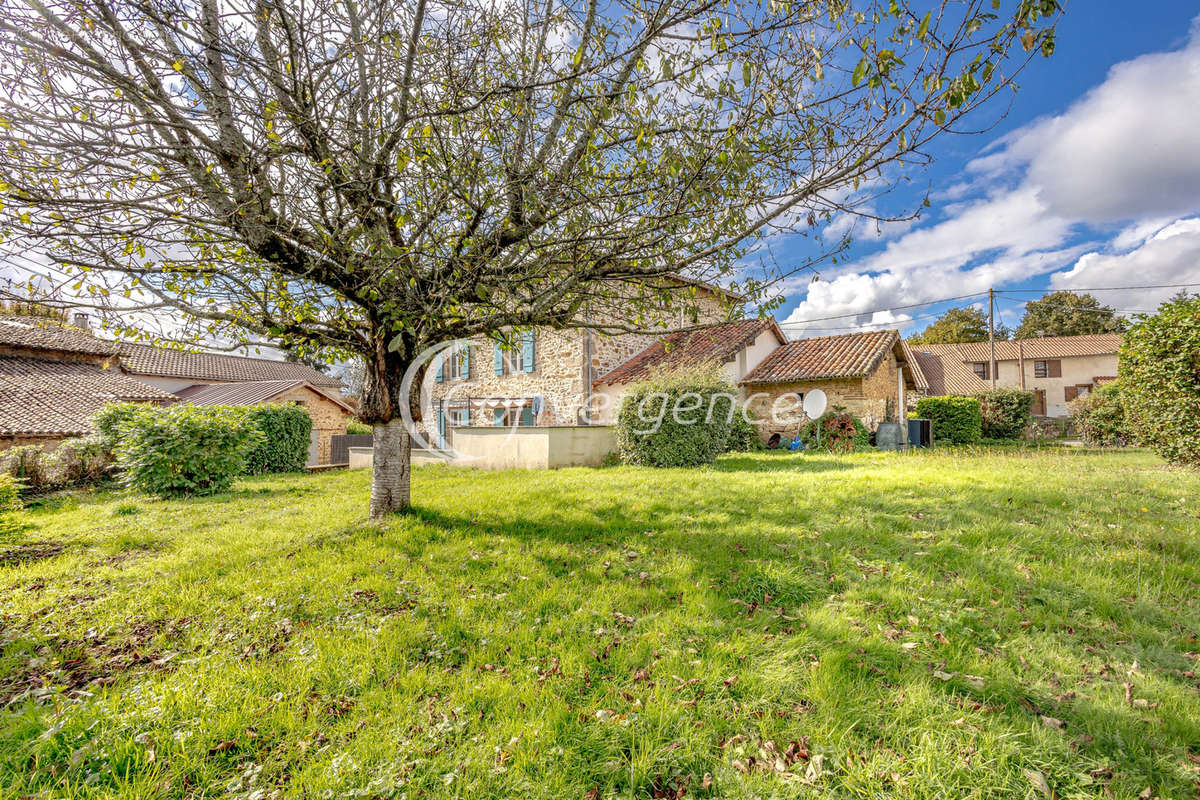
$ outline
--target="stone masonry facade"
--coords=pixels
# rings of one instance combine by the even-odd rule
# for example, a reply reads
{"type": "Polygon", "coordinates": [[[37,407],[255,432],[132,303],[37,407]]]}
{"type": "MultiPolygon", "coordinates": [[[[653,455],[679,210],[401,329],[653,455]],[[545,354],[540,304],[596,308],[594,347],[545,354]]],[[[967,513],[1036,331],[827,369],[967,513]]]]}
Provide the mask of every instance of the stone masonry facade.
{"type": "MultiPolygon", "coordinates": [[[[522,351],[506,352],[505,357],[510,366],[504,375],[495,375],[493,342],[485,339],[472,340],[468,357],[469,375],[460,379],[446,374],[441,382],[432,381],[431,400],[434,406],[466,415],[472,426],[493,426],[496,401],[516,401],[524,403],[540,395],[542,406],[533,424],[541,426],[564,426],[590,424],[591,414],[584,404],[591,394],[594,381],[657,341],[661,337],[652,333],[627,333],[608,335],[589,329],[557,330],[542,328],[535,331],[533,339],[534,355],[532,372],[521,371],[522,351]]],[[[717,323],[725,318],[729,301],[713,293],[703,292],[694,301],[699,310],[698,321],[717,323]]],[[[664,334],[679,326],[679,310],[664,306],[659,319],[664,334]]],[[[422,426],[428,436],[436,432],[436,422],[428,419],[422,426]]]]}
{"type": "Polygon", "coordinates": [[[307,388],[300,386],[271,399],[270,404],[299,404],[305,407],[313,421],[313,429],[318,433],[318,464],[330,464],[331,446],[331,437],[336,434],[345,434],[347,426],[347,414],[344,409],[324,396],[307,388]]]}

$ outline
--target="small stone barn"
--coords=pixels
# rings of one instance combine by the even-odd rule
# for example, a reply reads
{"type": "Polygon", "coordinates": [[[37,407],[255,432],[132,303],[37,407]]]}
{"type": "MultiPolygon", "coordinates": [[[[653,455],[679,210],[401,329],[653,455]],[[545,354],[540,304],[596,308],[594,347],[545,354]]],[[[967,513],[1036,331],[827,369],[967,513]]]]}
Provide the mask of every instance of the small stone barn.
{"type": "Polygon", "coordinates": [[[902,422],[908,391],[923,388],[919,371],[914,369],[908,348],[896,330],[881,331],[799,339],[779,346],[739,382],[745,392],[750,413],[763,421],[760,431],[764,440],[777,433],[786,438],[792,437],[807,419],[800,407],[804,396],[817,388],[827,394],[829,410],[843,408],[861,419],[873,431],[881,422],[902,422]]]}
{"type": "Polygon", "coordinates": [[[309,465],[330,463],[331,441],[333,435],[346,433],[346,416],[353,413],[353,409],[335,393],[302,380],[270,380],[262,381],[199,385],[180,390],[177,394],[181,401],[199,406],[226,405],[249,406],[271,404],[296,404],[304,406],[313,420],[312,438],[308,460],[309,465]]]}

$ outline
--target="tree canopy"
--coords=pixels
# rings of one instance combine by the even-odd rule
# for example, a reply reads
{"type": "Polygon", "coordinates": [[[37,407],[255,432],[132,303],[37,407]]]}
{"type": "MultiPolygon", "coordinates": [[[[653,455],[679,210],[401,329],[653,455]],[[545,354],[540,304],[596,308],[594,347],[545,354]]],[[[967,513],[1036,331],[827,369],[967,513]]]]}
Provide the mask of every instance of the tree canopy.
{"type": "Polygon", "coordinates": [[[1125,320],[1117,315],[1113,308],[1102,305],[1098,299],[1089,294],[1079,294],[1064,290],[1054,292],[1026,304],[1026,311],[1016,332],[1016,339],[1026,339],[1047,336],[1064,336],[1124,332],[1127,327],[1125,320]]]}
{"type": "MultiPolygon", "coordinates": [[[[988,341],[989,336],[987,315],[981,310],[972,306],[948,309],[944,314],[922,331],[908,339],[912,344],[939,344],[988,341]]],[[[1004,325],[996,325],[995,339],[1007,339],[1012,334],[1004,325]]]]}
{"type": "Polygon", "coordinates": [[[773,279],[820,264],[829,251],[772,271],[744,268],[763,236],[784,231],[811,236],[830,215],[864,208],[909,166],[928,161],[926,145],[1012,83],[1025,59],[1052,51],[1058,0],[1015,0],[1000,15],[993,0],[856,2],[550,0],[540,3],[220,0],[11,0],[0,19],[1,234],[8,249],[46,253],[55,276],[124,333],[143,311],[178,311],[190,335],[264,338],[289,351],[360,357],[364,364],[361,416],[377,426],[374,514],[408,505],[407,443],[400,419],[417,397],[405,375],[431,345],[468,336],[504,337],[527,326],[588,326],[606,332],[652,328],[664,302],[690,303],[674,275],[731,286],[771,308],[773,279]]]}

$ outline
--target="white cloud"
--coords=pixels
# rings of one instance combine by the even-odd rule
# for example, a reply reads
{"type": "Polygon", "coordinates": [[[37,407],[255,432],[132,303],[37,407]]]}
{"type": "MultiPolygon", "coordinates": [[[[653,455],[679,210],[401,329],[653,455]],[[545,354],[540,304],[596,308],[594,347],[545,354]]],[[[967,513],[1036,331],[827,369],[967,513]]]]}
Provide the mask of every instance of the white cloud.
{"type": "Polygon", "coordinates": [[[1149,54],[1113,66],[1104,82],[1086,94],[1063,114],[1031,124],[998,142],[991,153],[971,163],[970,170],[994,174],[1007,169],[1025,167],[1027,182],[1036,188],[1050,212],[1092,224],[1194,212],[1200,199],[1200,152],[1196,132],[1200,127],[1200,17],[1196,20],[1187,45],[1178,51],[1149,54]]]}
{"type": "MultiPolygon", "coordinates": [[[[1200,216],[1174,222],[1158,231],[1132,250],[1122,253],[1091,252],[1081,256],[1071,269],[1052,276],[1051,286],[1056,289],[1069,289],[1120,286],[1174,285],[1200,282],[1200,216]]],[[[1178,288],[1148,290],[1097,291],[1093,293],[1103,302],[1119,309],[1152,310],[1161,302],[1176,293],[1178,288]]]]}
{"type": "MultiPolygon", "coordinates": [[[[888,242],[882,250],[823,274],[824,280],[808,285],[805,298],[789,317],[787,323],[919,303],[996,288],[1069,267],[1051,279],[1052,288],[1082,288],[1200,281],[1200,218],[1182,219],[1200,211],[1200,23],[1197,17],[1187,44],[1179,50],[1145,55],[1114,66],[1103,81],[1058,116],[1040,119],[996,141],[968,166],[968,175],[934,197],[942,201],[943,220],[910,231],[888,242]],[[1103,244],[1081,240],[1099,238],[1094,226],[1110,226],[1117,221],[1125,224],[1103,244]]],[[[1173,291],[1103,295],[1100,299],[1120,307],[1149,307],[1173,291]]],[[[869,321],[866,315],[843,320],[844,324],[869,321]]],[[[920,320],[922,310],[907,312],[920,320]]]]}

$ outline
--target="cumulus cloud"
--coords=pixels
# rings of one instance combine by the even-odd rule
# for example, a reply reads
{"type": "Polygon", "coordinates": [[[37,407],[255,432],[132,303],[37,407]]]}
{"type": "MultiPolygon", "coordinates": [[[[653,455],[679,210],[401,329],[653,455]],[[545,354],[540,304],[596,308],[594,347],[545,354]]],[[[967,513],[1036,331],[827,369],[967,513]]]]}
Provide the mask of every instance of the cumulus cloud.
{"type": "MultiPolygon", "coordinates": [[[[1038,120],[995,142],[968,165],[968,175],[934,197],[944,202],[942,219],[892,238],[883,249],[822,275],[823,280],[808,285],[804,299],[785,322],[793,336],[803,330],[802,321],[842,314],[858,314],[842,324],[874,324],[878,319],[864,312],[984,291],[1054,272],[1048,283],[1054,289],[1200,282],[1200,185],[1200,20],[1198,16],[1186,46],[1174,51],[1144,55],[1112,67],[1105,80],[1057,116],[1038,120]],[[1117,222],[1125,224],[1113,235],[1111,225],[1117,222]]],[[[1150,307],[1174,291],[1107,293],[1101,299],[1120,308],[1150,307]]],[[[923,312],[917,309],[896,321],[921,320],[923,312]]]]}

